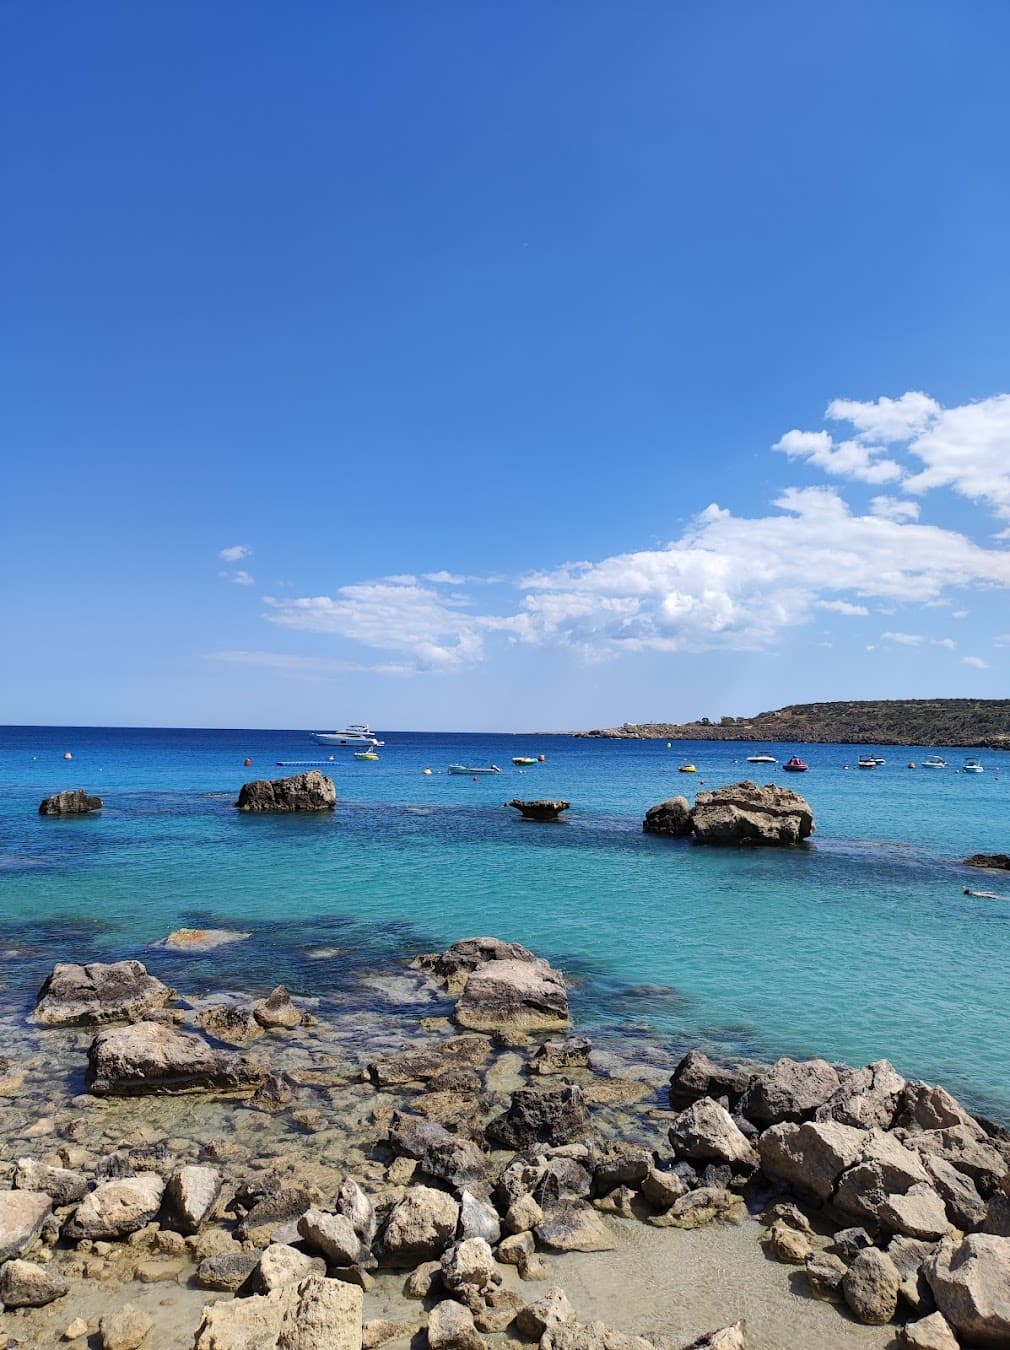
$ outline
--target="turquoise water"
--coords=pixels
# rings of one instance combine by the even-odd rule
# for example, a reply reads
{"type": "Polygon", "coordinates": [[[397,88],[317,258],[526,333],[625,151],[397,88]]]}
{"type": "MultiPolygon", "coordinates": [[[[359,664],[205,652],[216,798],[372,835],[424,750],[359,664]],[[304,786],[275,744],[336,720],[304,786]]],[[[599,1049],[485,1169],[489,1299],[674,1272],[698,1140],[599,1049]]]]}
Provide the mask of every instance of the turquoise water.
{"type": "MultiPolygon", "coordinates": [[[[753,747],[741,744],[583,741],[567,737],[389,734],[377,764],[333,751],[339,809],[320,817],[246,816],[231,807],[238,788],[249,777],[287,774],[275,761],[326,759],[304,732],[0,728],[0,947],[0,997],[25,1008],[52,961],[136,956],[187,991],[267,987],[282,980],[294,990],[353,1008],[368,1002],[368,974],[417,952],[482,932],[520,940],[576,977],[572,1003],[579,1023],[611,1036],[654,1036],[672,1052],[697,1043],[717,1053],[819,1055],[856,1064],[887,1055],[904,1073],[942,1082],[979,1109],[1010,1117],[1006,1043],[1010,1000],[1010,878],[964,869],[959,860],[975,851],[1009,851],[1010,757],[984,753],[985,775],[957,774],[964,752],[950,751],[947,771],[907,770],[929,751],[881,747],[888,763],[874,771],[855,770],[858,747],[799,746],[812,771],[801,778],[742,762],[753,747]],[[744,777],[783,782],[807,795],[818,823],[812,846],[796,851],[717,851],[641,834],[643,811],[657,800],[744,777]],[[197,959],[146,950],[148,944],[183,925],[251,929],[251,940],[197,959]],[[105,797],[104,813],[81,821],[38,817],[42,795],[80,785],[105,797]],[[501,804],[514,795],[568,798],[573,809],[559,825],[526,824],[501,804]],[[444,773],[449,763],[496,762],[506,771],[477,781],[444,773]],[[519,774],[511,756],[540,753],[547,761],[519,774]],[[964,885],[1008,895],[1005,902],[964,897],[964,885]],[[696,776],[675,771],[687,760],[699,766],[696,776]]],[[[799,747],[774,746],[781,761],[799,747]]]]}

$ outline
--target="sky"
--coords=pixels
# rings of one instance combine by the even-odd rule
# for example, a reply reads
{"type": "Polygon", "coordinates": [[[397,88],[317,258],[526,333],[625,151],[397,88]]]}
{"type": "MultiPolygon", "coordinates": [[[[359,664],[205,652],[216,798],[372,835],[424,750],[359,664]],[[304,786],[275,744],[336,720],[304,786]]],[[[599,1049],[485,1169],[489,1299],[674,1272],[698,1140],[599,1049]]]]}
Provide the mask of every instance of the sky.
{"type": "Polygon", "coordinates": [[[362,720],[388,730],[550,730],[755,713],[791,702],[853,698],[1005,696],[1010,665],[1010,88],[1005,77],[1010,9],[998,0],[801,2],[386,0],[379,3],[7,0],[0,4],[0,723],[331,728],[362,720]]]}

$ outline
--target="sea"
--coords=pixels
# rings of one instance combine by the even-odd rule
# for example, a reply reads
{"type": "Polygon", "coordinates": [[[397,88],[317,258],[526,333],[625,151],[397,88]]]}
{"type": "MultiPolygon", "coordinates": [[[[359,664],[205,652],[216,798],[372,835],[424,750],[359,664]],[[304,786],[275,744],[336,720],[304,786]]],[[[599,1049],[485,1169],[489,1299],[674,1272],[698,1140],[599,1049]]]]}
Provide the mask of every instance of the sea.
{"type": "Polygon", "coordinates": [[[265,991],[279,983],[304,996],[339,999],[364,1013],[413,956],[468,936],[493,935],[523,943],[569,974],[577,1028],[607,1044],[650,1045],[669,1060],[695,1045],[722,1057],[818,1056],[858,1066],[886,1056],[903,1074],[942,1083],[975,1110],[1010,1121],[1010,876],[965,868],[968,853],[1009,851],[1010,755],[985,751],[983,775],[962,774],[963,749],[582,739],[568,736],[377,732],[385,743],[374,763],[314,744],[308,731],[0,727],[0,1009],[9,1019],[27,1011],[53,962],[137,958],[193,995],[225,990],[265,991]],[[657,801],[745,779],[781,782],[806,796],[817,822],[812,842],[796,849],[720,850],[642,834],[643,812],[657,801]],[[249,815],[233,809],[242,782],[300,772],[310,762],[334,778],[337,810],[320,815],[249,815]],[[178,927],[238,929],[252,936],[195,958],[150,947],[178,927]],[[77,786],[103,797],[103,812],[77,820],[39,817],[42,796],[77,786]],[[526,823],[506,803],[513,797],[568,799],[571,808],[557,824],[526,823]],[[452,763],[502,766],[494,776],[448,775],[452,763]],[[780,765],[795,752],[810,764],[803,776],[783,773],[780,765]],[[887,760],[873,771],[855,768],[861,748],[887,760]],[[946,755],[946,770],[921,768],[931,750],[946,755]],[[777,765],[746,764],[755,749],[775,754],[777,765]],[[523,754],[544,760],[522,770],[511,762],[523,754]],[[964,887],[996,893],[994,899],[966,896],[964,887]]]}

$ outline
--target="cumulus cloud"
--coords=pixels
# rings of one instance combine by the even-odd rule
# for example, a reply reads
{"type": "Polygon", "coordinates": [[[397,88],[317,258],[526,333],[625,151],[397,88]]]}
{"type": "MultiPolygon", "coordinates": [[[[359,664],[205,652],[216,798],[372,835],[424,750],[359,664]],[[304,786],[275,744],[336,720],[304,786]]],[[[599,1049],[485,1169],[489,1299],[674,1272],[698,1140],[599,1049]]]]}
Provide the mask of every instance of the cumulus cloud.
{"type": "Polygon", "coordinates": [[[963,664],[976,668],[984,670],[989,668],[988,663],[980,657],[974,656],[967,656],[963,658],[963,664]]]}
{"type": "Polygon", "coordinates": [[[219,557],[228,562],[237,562],[252,556],[253,550],[247,545],[240,544],[223,548],[219,552],[219,557]]]}
{"type": "Polygon", "coordinates": [[[872,498],[870,505],[871,514],[884,519],[898,521],[919,519],[920,508],[917,502],[884,495],[872,498]]]}
{"type": "Polygon", "coordinates": [[[877,458],[882,452],[881,447],[864,445],[856,439],[835,443],[827,432],[811,433],[793,430],[784,435],[772,448],[793,458],[803,458],[832,475],[851,478],[875,484],[890,482],[902,478],[901,466],[889,458],[877,458]]]}

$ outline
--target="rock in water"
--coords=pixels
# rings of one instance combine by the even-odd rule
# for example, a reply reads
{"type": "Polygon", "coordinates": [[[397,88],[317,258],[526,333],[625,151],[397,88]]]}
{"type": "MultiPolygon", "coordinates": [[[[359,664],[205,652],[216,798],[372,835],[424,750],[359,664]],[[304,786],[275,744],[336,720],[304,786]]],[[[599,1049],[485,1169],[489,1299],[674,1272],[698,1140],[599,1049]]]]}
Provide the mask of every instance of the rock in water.
{"type": "Polygon", "coordinates": [[[41,1307],[65,1295],[69,1288],[67,1281],[55,1272],[28,1261],[15,1259],[5,1262],[0,1269],[0,1301],[5,1309],[24,1307],[41,1307]]]}
{"type": "Polygon", "coordinates": [[[222,1302],[205,1307],[193,1350],[259,1350],[268,1346],[279,1350],[361,1350],[362,1290],[348,1283],[311,1275],[297,1284],[287,1285],[268,1294],[222,1302]]]}
{"type": "Polygon", "coordinates": [[[210,1215],[221,1191],[222,1179],[218,1170],[210,1166],[186,1165],[171,1177],[165,1191],[163,1206],[163,1225],[185,1235],[195,1235],[210,1215]]]}
{"type": "Polygon", "coordinates": [[[337,797],[333,781],[315,769],[305,773],[275,780],[256,780],[243,785],[235,805],[240,810],[246,812],[318,812],[335,809],[337,797]]]}
{"type": "Polygon", "coordinates": [[[725,1110],[709,1098],[704,1096],[676,1117],[669,1131],[669,1138],[676,1154],[695,1160],[712,1160],[733,1165],[757,1166],[757,1155],[748,1141],[725,1110]]]}
{"type": "Polygon", "coordinates": [[[82,815],[102,810],[103,806],[102,798],[92,795],[81,789],[63,791],[43,799],[39,807],[39,814],[45,816],[82,815]]]}
{"type": "Polygon", "coordinates": [[[804,798],[792,790],[776,785],[759,786],[749,780],[698,794],[691,817],[695,836],[699,843],[719,845],[760,845],[787,846],[799,843],[814,831],[813,813],[804,798]]]}
{"type": "Polygon", "coordinates": [[[693,831],[690,808],[686,798],[682,796],[677,796],[649,808],[646,812],[643,822],[643,832],[672,837],[685,837],[691,835],[693,831]]]}
{"type": "Polygon", "coordinates": [[[67,1235],[76,1241],[83,1238],[105,1240],[121,1238],[139,1230],[156,1217],[161,1206],[165,1185],[161,1177],[153,1172],[100,1183],[81,1203],[67,1226],[67,1235]]]}
{"type": "Polygon", "coordinates": [[[279,984],[267,997],[254,1004],[253,1016],[258,1024],[265,1029],[285,1028],[289,1029],[299,1025],[303,1020],[303,1013],[293,1002],[285,986],[279,984]]]}
{"type": "Polygon", "coordinates": [[[175,992],[149,973],[141,962],[133,959],[109,964],[96,962],[85,965],[57,963],[41,987],[31,1021],[47,1026],[94,1025],[117,1021],[133,1021],[152,1009],[162,1007],[175,997],[175,992]]]}
{"type": "Polygon", "coordinates": [[[562,812],[570,809],[571,802],[562,800],[527,800],[513,799],[507,804],[512,808],[518,809],[524,819],[543,822],[556,821],[562,812]]]}
{"type": "Polygon", "coordinates": [[[471,1030],[491,1031],[503,1028],[514,1030],[553,1030],[567,1028],[570,1023],[566,982],[563,975],[542,960],[491,960],[478,966],[470,973],[454,1012],[455,1022],[471,1030]]]}
{"type": "Polygon", "coordinates": [[[147,1313],[131,1304],[126,1303],[111,1313],[103,1316],[100,1321],[101,1342],[102,1350],[138,1350],[153,1325],[153,1320],[147,1313]]]}
{"type": "Polygon", "coordinates": [[[165,937],[150,944],[151,948],[164,948],[174,951],[198,954],[209,951],[221,946],[248,939],[252,933],[225,929],[201,929],[183,928],[174,931],[165,937]]]}
{"type": "Polygon", "coordinates": [[[209,1089],[238,1090],[256,1088],[263,1079],[264,1071],[237,1054],[214,1050],[200,1037],[150,1022],[143,1022],[124,1028],[111,1029],[98,1033],[89,1050],[85,1084],[92,1095],[137,1095],[209,1089]]]}
{"type": "Polygon", "coordinates": [[[873,1325],[884,1324],[893,1318],[897,1305],[898,1292],[901,1282],[899,1274],[893,1262],[887,1254],[871,1246],[857,1254],[842,1281],[842,1289],[845,1300],[853,1314],[862,1322],[873,1325]]]}
{"type": "Polygon", "coordinates": [[[999,853],[997,854],[974,854],[964,860],[965,865],[994,870],[1010,870],[1010,855],[999,853]]]}
{"type": "Polygon", "coordinates": [[[381,1237],[382,1253],[387,1264],[401,1268],[408,1268],[438,1257],[454,1240],[459,1217],[459,1205],[449,1194],[423,1186],[413,1186],[390,1213],[381,1237]]]}
{"type": "Polygon", "coordinates": [[[584,1094],[581,1088],[570,1083],[546,1084],[537,1083],[525,1086],[514,1091],[507,1113],[489,1123],[487,1130],[488,1137],[511,1148],[521,1149],[534,1143],[556,1145],[568,1143],[585,1133],[588,1127],[588,1117],[584,1094]]]}

